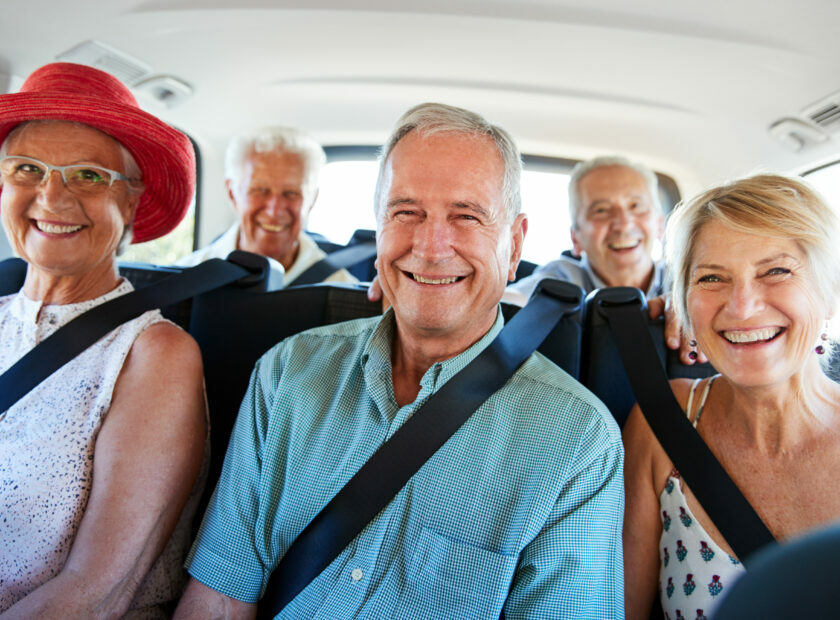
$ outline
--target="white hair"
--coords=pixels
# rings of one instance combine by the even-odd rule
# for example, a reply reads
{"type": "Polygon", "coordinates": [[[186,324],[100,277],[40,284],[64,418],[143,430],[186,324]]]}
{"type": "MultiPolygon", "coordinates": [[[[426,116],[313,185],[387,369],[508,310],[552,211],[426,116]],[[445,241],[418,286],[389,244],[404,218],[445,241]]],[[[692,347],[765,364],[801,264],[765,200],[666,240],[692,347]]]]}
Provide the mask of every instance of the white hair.
{"type": "MultiPolygon", "coordinates": [[[[127,191],[129,195],[141,195],[145,188],[142,181],[142,172],[133,155],[120,142],[120,149],[123,157],[124,173],[130,180],[126,182],[127,191]]],[[[133,216],[132,220],[126,225],[124,229],[116,250],[116,256],[120,256],[125,253],[133,241],[133,216]]]]}
{"type": "Polygon", "coordinates": [[[300,156],[303,162],[304,170],[303,191],[306,205],[314,198],[320,172],[326,161],[326,155],[320,144],[305,132],[295,128],[279,126],[261,128],[236,135],[229,142],[225,155],[225,178],[239,185],[245,162],[254,153],[290,153],[300,156]]]}
{"type": "Polygon", "coordinates": [[[662,212],[658,189],[658,182],[655,173],[642,164],[632,161],[622,156],[613,155],[609,156],[601,156],[585,161],[580,162],[573,168],[568,185],[569,199],[569,211],[572,228],[578,229],[578,222],[577,218],[583,205],[580,193],[579,185],[582,178],[594,170],[602,167],[619,166],[631,169],[643,177],[646,183],[652,204],[657,211],[662,212]]]}

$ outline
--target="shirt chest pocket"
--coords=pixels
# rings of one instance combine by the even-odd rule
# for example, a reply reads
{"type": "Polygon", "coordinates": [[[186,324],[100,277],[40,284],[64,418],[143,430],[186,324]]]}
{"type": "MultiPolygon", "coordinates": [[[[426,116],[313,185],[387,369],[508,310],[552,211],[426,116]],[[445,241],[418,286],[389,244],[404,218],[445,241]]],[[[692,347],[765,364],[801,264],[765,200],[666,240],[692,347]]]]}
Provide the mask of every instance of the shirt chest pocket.
{"type": "Polygon", "coordinates": [[[516,555],[507,555],[471,545],[450,538],[424,527],[407,563],[406,570],[406,582],[392,617],[405,618],[425,617],[430,618],[456,617],[461,618],[497,618],[505,601],[513,576],[517,560],[516,555]]]}

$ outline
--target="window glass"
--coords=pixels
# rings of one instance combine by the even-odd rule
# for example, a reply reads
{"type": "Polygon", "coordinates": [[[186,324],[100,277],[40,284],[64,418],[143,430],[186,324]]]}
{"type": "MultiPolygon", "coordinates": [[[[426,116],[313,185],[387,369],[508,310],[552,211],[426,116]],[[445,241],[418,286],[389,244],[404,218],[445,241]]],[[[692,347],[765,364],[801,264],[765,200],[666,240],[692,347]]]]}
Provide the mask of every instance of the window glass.
{"type": "MultiPolygon", "coordinates": [[[[356,229],[374,229],[373,197],[378,169],[375,147],[327,146],[326,150],[329,160],[322,172],[319,195],[309,219],[308,228],[336,243],[346,244],[356,229]]],[[[571,248],[570,227],[568,208],[568,184],[571,171],[577,161],[557,158],[525,155],[521,186],[522,208],[528,217],[529,224],[522,259],[541,265],[559,257],[564,250],[571,248]]],[[[660,199],[667,213],[680,197],[676,183],[668,176],[658,174],[660,199]]],[[[654,247],[654,259],[661,257],[661,243],[654,247]]]]}
{"type": "Polygon", "coordinates": [[[840,161],[824,166],[816,170],[804,174],[807,181],[815,187],[835,210],[840,210],[840,161]]]}
{"type": "Polygon", "coordinates": [[[568,206],[568,185],[570,175],[558,172],[536,171],[524,169],[522,177],[521,185],[522,209],[528,216],[528,230],[523,251],[522,259],[538,264],[544,264],[559,257],[563,250],[571,248],[569,211],[568,206]]]}
{"type": "Polygon", "coordinates": [[[327,163],[321,171],[318,197],[309,217],[308,229],[319,234],[336,243],[346,244],[356,229],[375,229],[375,219],[373,209],[373,198],[378,170],[378,162],[371,160],[346,160],[327,163]]]}
{"type": "Polygon", "coordinates": [[[201,154],[198,144],[186,133],[194,148],[196,163],[196,192],[193,196],[192,201],[184,218],[172,232],[158,239],[138,244],[131,244],[124,254],[118,257],[120,261],[149,263],[163,265],[169,265],[191,253],[195,248],[195,233],[198,205],[201,205],[199,190],[201,183],[201,154]]]}
{"type": "Polygon", "coordinates": [[[193,201],[185,217],[172,232],[158,239],[142,243],[130,245],[127,251],[117,258],[122,261],[141,262],[165,265],[171,264],[177,260],[193,252],[195,221],[195,201],[193,201]]]}
{"type": "MultiPolygon", "coordinates": [[[[327,163],[322,172],[318,199],[309,218],[308,228],[337,243],[347,243],[355,230],[361,228],[374,229],[373,197],[378,169],[377,161],[335,161],[327,163]]],[[[570,247],[567,196],[568,175],[554,172],[526,170],[523,175],[521,188],[523,207],[529,218],[529,227],[523,254],[523,259],[538,263],[543,263],[558,257],[563,249],[570,247]]]]}

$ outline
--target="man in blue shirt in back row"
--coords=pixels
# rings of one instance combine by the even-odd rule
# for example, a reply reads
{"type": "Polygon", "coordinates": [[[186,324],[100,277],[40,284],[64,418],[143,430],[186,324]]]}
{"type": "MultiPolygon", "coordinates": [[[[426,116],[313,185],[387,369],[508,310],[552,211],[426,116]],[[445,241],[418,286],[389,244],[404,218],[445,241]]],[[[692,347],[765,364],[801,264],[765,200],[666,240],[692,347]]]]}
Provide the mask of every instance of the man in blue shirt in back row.
{"type": "Polygon", "coordinates": [[[662,296],[665,292],[663,264],[653,259],[654,245],[663,237],[664,217],[659,199],[658,182],[655,173],[643,165],[619,156],[602,156],[576,164],[569,179],[569,212],[571,224],[570,232],[574,256],[563,256],[536,269],[533,274],[509,286],[502,300],[521,306],[525,304],[539,281],[546,277],[573,282],[589,293],[593,290],[613,286],[627,286],[639,288],[649,298],[662,296]]]}
{"type": "MultiPolygon", "coordinates": [[[[470,111],[439,104],[422,104],[404,114],[383,151],[375,200],[379,279],[392,307],[383,316],[319,328],[285,340],[264,355],[256,366],[233,433],[220,480],[187,564],[192,578],[177,611],[176,618],[253,617],[272,571],[303,528],[387,439],[436,391],[494,340],[503,324],[498,305],[507,282],[514,277],[528,224],[519,199],[520,155],[509,134],[470,111]]],[[[276,616],[282,618],[499,618],[623,618],[623,577],[621,545],[623,455],[618,428],[607,410],[594,396],[540,354],[533,354],[503,387],[486,400],[343,551],[276,616]]]]}
{"type": "Polygon", "coordinates": [[[621,156],[598,156],[577,164],[571,174],[568,187],[571,228],[572,255],[564,254],[557,259],[539,267],[530,275],[508,286],[501,301],[520,306],[524,306],[541,279],[550,278],[572,282],[588,293],[605,287],[624,286],[639,288],[648,299],[651,319],[664,316],[667,347],[680,350],[680,359],[685,365],[708,362],[704,353],[691,344],[691,339],[683,333],[667,298],[664,263],[653,259],[654,246],[663,237],[664,219],[656,174],[644,165],[621,156]]]}

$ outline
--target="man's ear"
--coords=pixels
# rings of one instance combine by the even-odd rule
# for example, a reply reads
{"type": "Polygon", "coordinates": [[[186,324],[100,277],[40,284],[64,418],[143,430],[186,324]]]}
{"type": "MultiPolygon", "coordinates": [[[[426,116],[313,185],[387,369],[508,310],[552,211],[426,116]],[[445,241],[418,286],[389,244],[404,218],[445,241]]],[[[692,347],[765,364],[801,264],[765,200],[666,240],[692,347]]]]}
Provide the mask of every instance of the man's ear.
{"type": "Polygon", "coordinates": [[[316,188],[313,195],[311,200],[304,207],[302,214],[302,219],[304,222],[304,228],[306,227],[306,223],[314,205],[316,203],[319,193],[319,188],[316,188]]]}
{"type": "Polygon", "coordinates": [[[580,242],[578,237],[578,233],[574,227],[570,227],[570,236],[572,241],[573,247],[573,251],[574,255],[580,258],[583,252],[583,248],[580,242]]]}
{"type": "Polygon", "coordinates": [[[511,253],[508,277],[508,281],[515,281],[517,269],[521,258],[524,241],[528,227],[528,222],[527,217],[524,213],[520,213],[515,219],[511,227],[511,253]]]}
{"type": "Polygon", "coordinates": [[[233,185],[233,181],[230,179],[225,179],[225,187],[228,195],[231,201],[234,211],[238,213],[239,211],[238,206],[236,200],[234,196],[233,185]]]}

